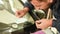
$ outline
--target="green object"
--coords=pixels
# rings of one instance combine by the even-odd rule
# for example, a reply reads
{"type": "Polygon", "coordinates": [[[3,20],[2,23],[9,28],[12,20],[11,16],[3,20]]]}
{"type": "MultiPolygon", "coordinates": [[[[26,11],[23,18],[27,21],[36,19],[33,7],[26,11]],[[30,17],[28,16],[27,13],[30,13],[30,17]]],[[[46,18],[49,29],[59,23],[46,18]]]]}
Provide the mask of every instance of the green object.
{"type": "Polygon", "coordinates": [[[8,30],[10,28],[8,24],[0,23],[0,31],[8,30]]]}
{"type": "Polygon", "coordinates": [[[39,19],[45,18],[46,16],[45,12],[42,10],[34,10],[34,12],[39,19]]]}

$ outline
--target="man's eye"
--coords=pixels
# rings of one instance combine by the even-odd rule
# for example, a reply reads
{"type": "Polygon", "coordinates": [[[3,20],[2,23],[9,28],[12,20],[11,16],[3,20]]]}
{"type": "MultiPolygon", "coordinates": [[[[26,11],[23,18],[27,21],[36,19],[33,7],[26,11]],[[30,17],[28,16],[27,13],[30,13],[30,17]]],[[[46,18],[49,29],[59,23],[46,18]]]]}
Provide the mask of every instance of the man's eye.
{"type": "Polygon", "coordinates": [[[44,0],[40,0],[38,1],[42,1],[44,0]]]}
{"type": "Polygon", "coordinates": [[[46,2],[48,0],[37,0],[41,2],[46,2]]]}
{"type": "Polygon", "coordinates": [[[38,2],[42,2],[44,0],[37,0],[38,2]]]}

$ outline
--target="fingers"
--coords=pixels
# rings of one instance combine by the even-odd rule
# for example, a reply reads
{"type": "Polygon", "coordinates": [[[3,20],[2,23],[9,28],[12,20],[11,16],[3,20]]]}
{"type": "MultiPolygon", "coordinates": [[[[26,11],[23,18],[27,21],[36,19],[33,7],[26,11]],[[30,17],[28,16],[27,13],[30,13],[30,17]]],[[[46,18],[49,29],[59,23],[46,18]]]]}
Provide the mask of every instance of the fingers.
{"type": "Polygon", "coordinates": [[[44,23],[38,24],[37,22],[36,25],[37,29],[44,29],[48,27],[48,24],[44,23]]]}
{"type": "Polygon", "coordinates": [[[15,17],[19,17],[19,18],[24,16],[29,10],[26,6],[23,10],[20,10],[16,11],[15,15],[17,16],[15,17]]]}
{"type": "Polygon", "coordinates": [[[41,29],[40,26],[41,22],[42,21],[38,20],[35,22],[37,29],[41,29]]]}
{"type": "Polygon", "coordinates": [[[17,16],[20,18],[24,16],[24,13],[22,13],[17,16]]]}
{"type": "Polygon", "coordinates": [[[19,17],[20,13],[19,15],[19,12],[17,12],[15,13],[16,17],[19,17]]]}
{"type": "Polygon", "coordinates": [[[52,25],[52,19],[48,20],[49,19],[40,19],[42,20],[37,20],[35,23],[37,28],[40,29],[38,28],[43,29],[44,29],[52,25]]]}
{"type": "Polygon", "coordinates": [[[16,11],[15,16],[16,14],[16,17],[20,18],[24,16],[24,13],[21,9],[20,11],[16,11]]]}
{"type": "Polygon", "coordinates": [[[35,22],[35,23],[40,24],[42,23],[40,22],[42,21],[38,20],[36,21],[35,22]]]}
{"type": "Polygon", "coordinates": [[[16,17],[19,16],[19,11],[16,11],[15,13],[16,17]]]}

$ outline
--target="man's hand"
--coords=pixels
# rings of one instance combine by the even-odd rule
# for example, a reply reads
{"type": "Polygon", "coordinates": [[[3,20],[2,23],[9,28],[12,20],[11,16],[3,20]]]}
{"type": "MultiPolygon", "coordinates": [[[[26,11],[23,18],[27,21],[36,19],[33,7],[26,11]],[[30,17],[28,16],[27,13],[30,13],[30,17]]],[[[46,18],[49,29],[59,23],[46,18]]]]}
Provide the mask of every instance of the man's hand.
{"type": "Polygon", "coordinates": [[[26,13],[22,10],[18,11],[16,11],[15,15],[19,18],[24,16],[25,14],[26,13]]]}
{"type": "Polygon", "coordinates": [[[20,18],[21,17],[22,17],[29,11],[28,7],[26,7],[22,10],[20,10],[16,11],[15,15],[20,18]]]}
{"type": "Polygon", "coordinates": [[[37,29],[45,29],[52,25],[52,19],[40,19],[42,20],[38,20],[35,22],[37,29]]]}

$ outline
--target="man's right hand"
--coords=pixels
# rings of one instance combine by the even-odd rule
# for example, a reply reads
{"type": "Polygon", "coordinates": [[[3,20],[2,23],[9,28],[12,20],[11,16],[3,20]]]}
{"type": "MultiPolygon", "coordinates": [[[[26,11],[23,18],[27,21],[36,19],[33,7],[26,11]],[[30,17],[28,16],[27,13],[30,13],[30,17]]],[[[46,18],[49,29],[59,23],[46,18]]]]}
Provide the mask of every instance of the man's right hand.
{"type": "Polygon", "coordinates": [[[15,15],[19,18],[24,16],[29,10],[29,9],[30,8],[26,7],[22,10],[20,10],[16,11],[15,15]]]}
{"type": "Polygon", "coordinates": [[[19,18],[24,16],[25,14],[26,13],[22,10],[17,10],[19,11],[16,11],[15,15],[19,18]]]}

